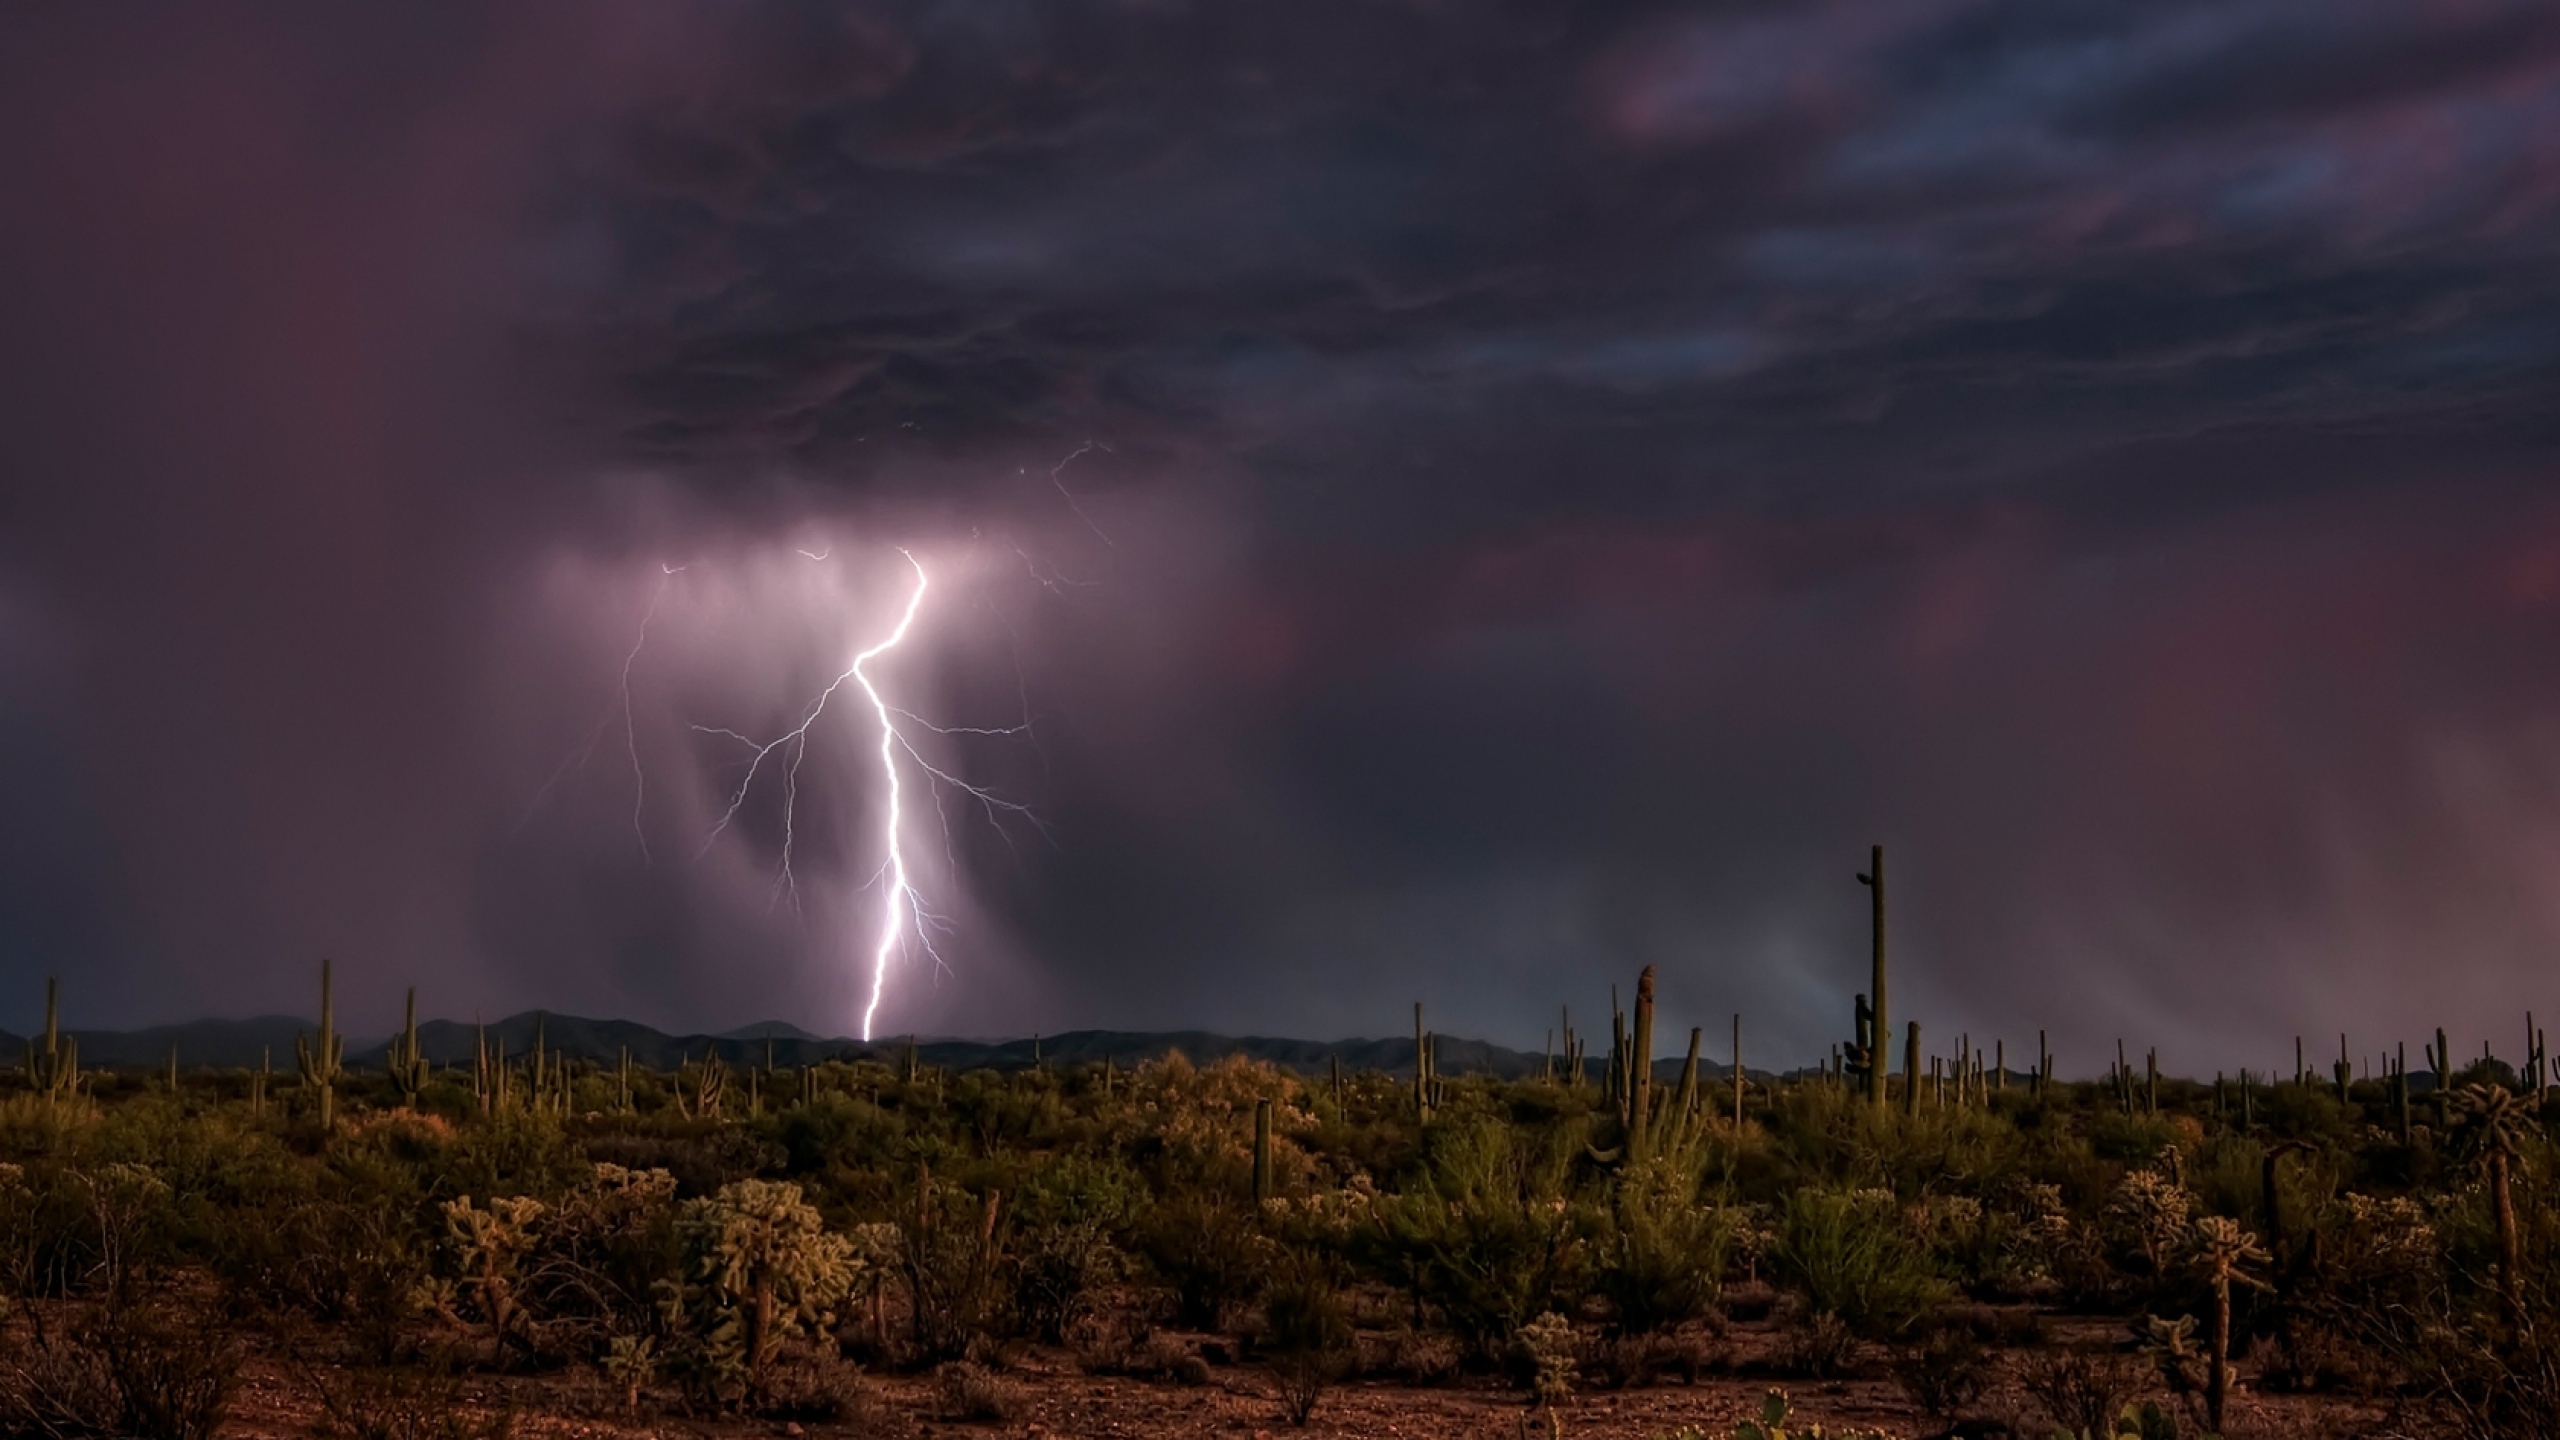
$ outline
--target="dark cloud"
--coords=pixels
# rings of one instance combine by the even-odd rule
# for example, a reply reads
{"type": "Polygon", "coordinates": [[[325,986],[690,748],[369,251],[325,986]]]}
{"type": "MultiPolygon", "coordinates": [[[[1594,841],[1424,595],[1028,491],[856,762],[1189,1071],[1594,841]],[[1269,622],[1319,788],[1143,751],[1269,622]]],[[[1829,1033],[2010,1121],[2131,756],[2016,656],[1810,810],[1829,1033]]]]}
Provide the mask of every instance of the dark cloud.
{"type": "Polygon", "coordinates": [[[879,595],[791,555],[923,546],[957,581],[924,685],[953,719],[1032,714],[1036,737],[947,738],[951,762],[1039,803],[1054,839],[952,812],[953,969],[899,1023],[974,1029],[1177,1023],[1326,1032],[1381,1029],[1415,995],[1462,1028],[1533,1039],[1551,1005],[1655,960],[1682,1017],[1744,1009],[1810,1056],[1856,980],[1862,847],[1894,846],[1912,991],[1935,1030],[2047,1027],[2088,1049],[2126,1028],[2197,1065],[2307,1029],[2378,1030],[2422,995],[2450,1024],[2505,1027],[2560,929],[2551,891],[2555,412],[2560,336],[2560,23],[2546,4],[1830,2],[1679,7],[1402,4],[632,7],[257,20],[13,21],[0,284],[22,323],[0,347],[14,435],[0,572],[54,658],[1,661],[20,813],[9,854],[46,854],[0,920],[18,974],[78,956],[135,1017],[279,1004],[322,948],[449,976],[453,1006],[539,1003],[721,1021],[842,1009],[869,791],[842,755],[810,775],[806,904],[775,904],[779,802],[757,792],[730,847],[668,863],[718,816],[733,761],[691,724],[775,734],[879,595]],[[524,805],[612,709],[636,622],[665,586],[627,737],[653,790],[635,825],[627,754],[604,742],[525,821],[524,805]]]}

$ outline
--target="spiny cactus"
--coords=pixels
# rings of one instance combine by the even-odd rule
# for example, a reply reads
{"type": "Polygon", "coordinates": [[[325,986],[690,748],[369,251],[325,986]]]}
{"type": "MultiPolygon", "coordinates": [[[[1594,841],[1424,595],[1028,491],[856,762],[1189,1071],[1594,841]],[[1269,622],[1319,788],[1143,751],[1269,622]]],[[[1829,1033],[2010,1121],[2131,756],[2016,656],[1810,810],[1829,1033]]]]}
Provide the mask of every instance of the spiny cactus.
{"type": "Polygon", "coordinates": [[[1921,1090],[1919,1078],[1922,1052],[1921,1047],[1921,1027],[1918,1021],[1907,1022],[1904,1068],[1907,1078],[1905,1093],[1905,1109],[1907,1115],[1917,1115],[1921,1090]]]}
{"type": "Polygon", "coordinates": [[[785,1336],[832,1322],[832,1309],[851,1294],[863,1264],[851,1240],[829,1231],[795,1182],[748,1179],[726,1185],[714,1195],[686,1202],[677,1221],[695,1281],[681,1310],[717,1344],[725,1334],[734,1338],[751,1393],[762,1394],[767,1371],[785,1336]]]}
{"type": "Polygon", "coordinates": [[[1418,1001],[1414,1005],[1414,1027],[1416,1062],[1414,1093],[1417,1117],[1422,1123],[1428,1123],[1432,1117],[1435,1088],[1433,1084],[1432,1062],[1433,1058],[1429,1035],[1424,1028],[1422,1003],[1418,1001]]]}
{"type": "Polygon", "coordinates": [[[317,1090],[321,1127],[324,1133],[333,1131],[335,1116],[335,1087],[342,1074],[342,1038],[335,1031],[332,990],[332,962],[324,958],[321,979],[321,1007],[316,1041],[298,1033],[296,1040],[297,1066],[303,1083],[317,1090]]]}
{"type": "Polygon", "coordinates": [[[1253,1150],[1252,1154],[1253,1195],[1258,1206],[1274,1199],[1273,1142],[1274,1103],[1268,1098],[1259,1098],[1255,1105],[1253,1150]]]}
{"type": "MultiPolygon", "coordinates": [[[[1732,1440],[1884,1440],[1882,1433],[1851,1430],[1827,1433],[1821,1425],[1791,1426],[1789,1422],[1791,1405],[1785,1392],[1773,1389],[1765,1396],[1759,1418],[1740,1421],[1732,1432],[1732,1440]]],[[[1681,1440],[1706,1440],[1702,1432],[1680,1431],[1681,1440]]]]}
{"type": "Polygon", "coordinates": [[[2449,1118],[2458,1120],[2465,1151],[2485,1171],[2490,1190],[2500,1252],[2499,1282],[2512,1322],[2521,1328],[2526,1323],[2520,1238],[2511,1188],[2511,1172],[2522,1150],[2530,1122],[2510,1092],[2499,1085],[2467,1085],[2449,1098],[2449,1118]]]}
{"type": "MultiPolygon", "coordinates": [[[[1887,1107],[1887,1074],[1891,1033],[1887,991],[1886,896],[1883,846],[1872,845],[1870,869],[1857,877],[1871,894],[1871,1010],[1867,1031],[1871,1038],[1871,1053],[1867,1079],[1868,1091],[1872,1103],[1879,1111],[1887,1107]]],[[[1906,1064],[1906,1084],[1915,1095],[1918,1081],[1916,1069],[1906,1064]]]]}
{"type": "Polygon", "coordinates": [[[1684,1118],[1692,1114],[1699,1106],[1699,1089],[1698,1068],[1702,1034],[1701,1027],[1692,1027],[1674,1107],[1675,1113],[1684,1118]]]}
{"type": "Polygon", "coordinates": [[[699,1065],[691,1067],[689,1094],[685,1067],[679,1066],[676,1094],[679,1110],[688,1120],[715,1119],[721,1115],[728,1079],[728,1069],[714,1051],[708,1049],[699,1065]]]}
{"type": "Polygon", "coordinates": [[[1734,1091],[1733,1122],[1738,1133],[1744,1122],[1746,1092],[1749,1083],[1741,1052],[1742,1016],[1736,1012],[1733,1021],[1733,1048],[1732,1079],[1734,1091]]]}
{"type": "Polygon", "coordinates": [[[1646,1132],[1652,1106],[1652,1038],[1655,1010],[1656,968],[1648,964],[1640,973],[1637,986],[1635,1017],[1628,1063],[1629,1088],[1626,1115],[1630,1159],[1647,1155],[1646,1132]]]}
{"type": "Polygon", "coordinates": [[[415,988],[410,986],[406,995],[403,1033],[390,1045],[386,1059],[387,1069],[406,1106],[415,1107],[433,1068],[423,1055],[418,1042],[415,1015],[415,988]]]}
{"type": "Polygon", "coordinates": [[[81,1078],[77,1057],[76,1039],[60,1035],[58,1028],[58,978],[49,976],[46,985],[45,1027],[42,1048],[30,1041],[26,1061],[26,1070],[31,1088],[45,1099],[49,1109],[57,1111],[78,1096],[81,1078]]]}
{"type": "Polygon", "coordinates": [[[476,1208],[467,1194],[444,1204],[449,1240],[455,1251],[465,1283],[491,1329],[492,1363],[500,1359],[519,1312],[514,1296],[520,1265],[535,1243],[534,1225],[547,1207],[531,1197],[494,1197],[485,1209],[476,1208]]]}
{"type": "Polygon", "coordinates": [[[2203,1216],[2194,1222],[2190,1254],[2211,1291],[2214,1304],[2213,1327],[2207,1359],[2209,1363],[2207,1402],[2210,1425],[2217,1432],[2222,1431],[2230,1378],[2231,1286],[2235,1281],[2260,1289],[2270,1288],[2252,1271],[2269,1260],[2268,1252],[2234,1220],[2221,1216],[2203,1216]]]}
{"type": "Polygon", "coordinates": [[[250,1076],[250,1101],[253,1118],[264,1118],[267,1094],[272,1080],[272,1048],[262,1046],[260,1068],[250,1076]]]}

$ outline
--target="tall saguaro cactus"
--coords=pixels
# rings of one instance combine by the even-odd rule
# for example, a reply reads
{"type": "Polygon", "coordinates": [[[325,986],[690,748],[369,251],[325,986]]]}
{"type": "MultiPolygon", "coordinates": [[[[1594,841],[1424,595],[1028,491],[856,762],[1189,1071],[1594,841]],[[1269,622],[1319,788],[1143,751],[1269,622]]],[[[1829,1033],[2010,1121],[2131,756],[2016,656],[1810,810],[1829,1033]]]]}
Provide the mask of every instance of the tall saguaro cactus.
{"type": "Polygon", "coordinates": [[[1417,1001],[1414,1006],[1414,1024],[1416,1059],[1415,1098],[1418,1119],[1426,1123],[1432,1118],[1436,1096],[1436,1077],[1431,1037],[1424,1028],[1422,1003],[1417,1001]]]}
{"type": "Polygon", "coordinates": [[[415,987],[409,987],[405,1001],[403,1033],[390,1045],[386,1060],[387,1068],[406,1105],[414,1108],[431,1073],[431,1065],[423,1055],[418,1041],[415,1014],[415,987]]]}
{"type": "Polygon", "coordinates": [[[1921,1027],[1918,1021],[1907,1022],[1907,1033],[1904,1062],[1904,1069],[1906,1077],[1905,1107],[1907,1115],[1917,1115],[1921,1091],[1919,1076],[1921,1060],[1921,1027]]]}
{"type": "Polygon", "coordinates": [[[48,1109],[58,1111],[64,1104],[77,1096],[80,1078],[75,1038],[62,1036],[58,1028],[58,977],[48,977],[46,988],[46,1009],[44,1035],[41,1050],[31,1040],[26,1060],[26,1069],[31,1088],[45,1099],[48,1109]]]}
{"type": "Polygon", "coordinates": [[[1268,1203],[1274,1196],[1273,1142],[1274,1104],[1268,1097],[1256,1100],[1254,1119],[1253,1159],[1253,1192],[1257,1205],[1268,1203]]]}
{"type": "MultiPolygon", "coordinates": [[[[1891,1036],[1887,991],[1886,907],[1884,851],[1880,844],[1871,847],[1870,870],[1857,877],[1870,891],[1872,926],[1871,954],[1870,1033],[1873,1037],[1867,1079],[1869,1097],[1877,1109],[1886,1107],[1891,1036]]],[[[1916,1094],[1916,1072],[1906,1060],[1907,1082],[1916,1094]]]]}
{"type": "Polygon", "coordinates": [[[296,1038],[297,1065],[303,1082],[318,1091],[321,1127],[324,1133],[334,1130],[336,1083],[342,1073],[342,1038],[335,1032],[332,991],[332,961],[323,958],[319,1026],[316,1042],[300,1033],[296,1038]]]}
{"type": "Polygon", "coordinates": [[[1649,964],[1640,973],[1636,994],[1634,1024],[1629,1061],[1629,1086],[1628,1133],[1631,1156],[1644,1154],[1652,1104],[1652,1040],[1655,1012],[1656,968],[1649,964]]]}

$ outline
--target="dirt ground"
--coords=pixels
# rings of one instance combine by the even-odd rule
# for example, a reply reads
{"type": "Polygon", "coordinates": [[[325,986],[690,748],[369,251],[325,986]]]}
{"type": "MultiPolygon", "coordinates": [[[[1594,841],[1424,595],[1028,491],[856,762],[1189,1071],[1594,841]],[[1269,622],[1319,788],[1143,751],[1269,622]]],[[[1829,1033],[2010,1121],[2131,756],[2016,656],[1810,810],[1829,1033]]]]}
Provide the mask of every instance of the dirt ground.
{"type": "MultiPolygon", "coordinates": [[[[1090,1375],[1065,1351],[1033,1350],[1015,1359],[998,1377],[1011,1411],[1003,1420],[961,1421],[943,1418],[942,1391],[931,1376],[863,1376],[851,1412],[838,1420],[810,1423],[691,1417],[646,1404],[635,1414],[593,1377],[469,1377],[462,1381],[459,1440],[499,1413],[511,1412],[518,1440],[636,1440],[639,1436],[717,1440],[748,1436],[879,1437],[890,1440],[1005,1436],[1057,1440],[1109,1437],[1322,1437],[1327,1440],[1409,1437],[1420,1440],[1517,1440],[1547,1433],[1517,1393],[1491,1378],[1469,1378],[1433,1388],[1364,1378],[1328,1388],[1305,1429],[1289,1426],[1270,1375],[1252,1362],[1211,1366],[1205,1385],[1090,1375]]],[[[1718,1363],[1696,1379],[1618,1390],[1585,1390],[1560,1412],[1563,1435],[1598,1440],[1658,1440],[1690,1425],[1722,1440],[1739,1420],[1756,1415],[1769,1388],[1785,1389],[1794,1403],[1794,1423],[1873,1430],[1897,1437],[1924,1437],[1944,1430],[1921,1415],[1878,1363],[1858,1377],[1828,1381],[1790,1380],[1767,1375],[1765,1355],[1775,1339],[1763,1326],[1736,1326],[1721,1339],[1718,1363]]],[[[2245,1388],[2235,1397],[2228,1432],[2235,1440],[2287,1440],[2384,1434],[2382,1410],[2331,1397],[2257,1394],[2245,1388]]],[[[260,1361],[246,1374],[226,1435],[305,1440],[323,1418],[308,1381],[260,1361]]],[[[2053,1428],[2020,1385],[2017,1356],[2003,1353],[1996,1387],[1969,1411],[1965,1434],[1998,1435],[2003,1421],[2028,1440],[2046,1440],[2053,1428]]],[[[2076,1338],[2122,1333],[2117,1322],[2087,1321],[2076,1338]]],[[[2068,1321],[2051,1330],[2057,1340],[2077,1335],[2068,1321]]],[[[447,1440],[432,1429],[404,1440],[447,1440]]]]}

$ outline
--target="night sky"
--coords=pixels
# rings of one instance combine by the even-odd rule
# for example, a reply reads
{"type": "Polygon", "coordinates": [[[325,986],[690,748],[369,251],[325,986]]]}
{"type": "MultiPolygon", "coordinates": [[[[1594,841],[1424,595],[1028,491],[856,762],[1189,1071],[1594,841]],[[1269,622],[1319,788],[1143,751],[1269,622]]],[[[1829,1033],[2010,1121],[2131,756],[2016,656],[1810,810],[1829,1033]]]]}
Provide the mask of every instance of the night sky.
{"type": "Polygon", "coordinates": [[[1671,7],[1440,0],[669,6],[14,7],[0,23],[0,1025],[30,1024],[49,972],[87,1026],[307,1009],[324,954],[356,1029],[389,1027],[410,983],[432,1015],[544,1008],[705,1029],[776,1017],[835,1034],[856,1024],[881,905],[879,728],[841,692],[811,729],[794,796],[766,769],[715,840],[750,741],[780,736],[903,602],[911,550],[934,588],[880,679],[923,759],[1028,815],[906,772],[918,882],[945,926],[890,977],[881,1030],[978,1035],[1183,1026],[1322,1037],[1397,1032],[1419,998],[1439,1028],[1536,1047],[1561,1003],[1605,1034],[1607,986],[1659,965],[1667,1027],[1745,1021],[1761,1062],[1816,1058],[1864,986],[1866,846],[1888,846],[1900,1016],[2101,1066],[2119,1035],[2205,1073],[2430,1031],[2515,1052],[2528,1005],[2560,1019],[2560,9],[2545,0],[1808,0],[1671,7]]]}

